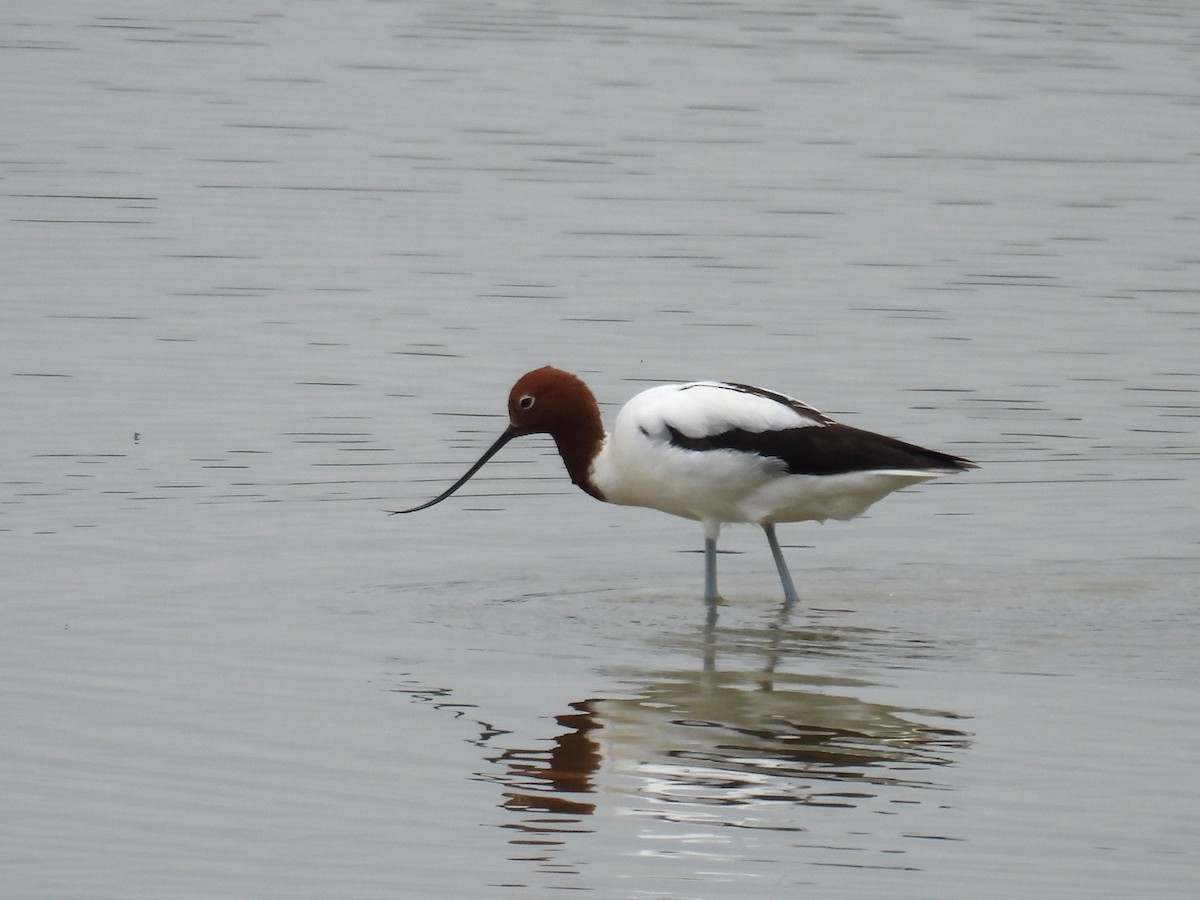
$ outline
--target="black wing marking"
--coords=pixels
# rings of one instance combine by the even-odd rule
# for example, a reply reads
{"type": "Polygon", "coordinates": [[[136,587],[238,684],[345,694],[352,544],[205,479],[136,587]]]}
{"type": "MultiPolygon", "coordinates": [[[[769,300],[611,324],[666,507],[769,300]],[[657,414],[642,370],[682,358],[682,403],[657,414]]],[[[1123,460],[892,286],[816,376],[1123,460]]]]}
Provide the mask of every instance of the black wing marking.
{"type": "MultiPolygon", "coordinates": [[[[667,424],[671,445],[695,451],[731,450],[782,460],[789,474],[832,475],[852,472],[892,469],[923,471],[954,471],[976,468],[974,464],[960,457],[924,448],[889,437],[824,419],[830,424],[757,432],[734,429],[715,435],[691,438],[667,424]]],[[[783,397],[754,389],[754,393],[775,397],[783,397]]],[[[806,414],[814,412],[805,408],[806,414]]]]}

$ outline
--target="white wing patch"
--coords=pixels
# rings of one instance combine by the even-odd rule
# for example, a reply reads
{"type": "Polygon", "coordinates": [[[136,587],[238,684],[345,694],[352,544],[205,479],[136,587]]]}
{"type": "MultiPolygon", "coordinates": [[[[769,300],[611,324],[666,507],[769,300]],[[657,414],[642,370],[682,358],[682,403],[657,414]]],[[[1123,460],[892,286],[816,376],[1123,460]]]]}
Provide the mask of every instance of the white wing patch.
{"type": "Polygon", "coordinates": [[[696,382],[682,385],[668,385],[644,391],[631,400],[620,415],[636,425],[649,438],[668,440],[667,425],[690,438],[702,438],[736,430],[756,433],[828,424],[829,420],[818,411],[792,398],[740,385],[717,382],[696,382]]]}

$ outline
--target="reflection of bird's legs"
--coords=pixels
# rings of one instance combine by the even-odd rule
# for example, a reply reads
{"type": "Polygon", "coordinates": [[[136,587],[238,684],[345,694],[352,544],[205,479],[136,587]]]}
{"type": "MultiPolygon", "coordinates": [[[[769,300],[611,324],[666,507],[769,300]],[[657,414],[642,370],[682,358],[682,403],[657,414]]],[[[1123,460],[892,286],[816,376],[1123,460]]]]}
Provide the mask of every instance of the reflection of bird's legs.
{"type": "Polygon", "coordinates": [[[794,602],[786,599],[781,606],[774,620],[767,625],[770,637],[767,644],[766,663],[764,667],[764,675],[773,675],[782,654],[782,647],[783,633],[790,621],[790,617],[795,606],[794,602]]]}
{"type": "Polygon", "coordinates": [[[703,634],[703,672],[710,673],[716,671],[717,643],[717,623],[718,619],[717,604],[710,601],[707,605],[707,614],[703,634]]]}

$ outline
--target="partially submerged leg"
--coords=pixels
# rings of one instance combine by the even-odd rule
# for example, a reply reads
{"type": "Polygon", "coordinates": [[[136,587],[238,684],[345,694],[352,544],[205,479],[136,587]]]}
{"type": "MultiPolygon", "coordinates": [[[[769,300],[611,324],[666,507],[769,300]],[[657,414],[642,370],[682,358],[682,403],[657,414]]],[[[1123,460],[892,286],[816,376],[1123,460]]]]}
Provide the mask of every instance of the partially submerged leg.
{"type": "Polygon", "coordinates": [[[782,585],[786,603],[790,605],[798,601],[798,597],[785,560],[776,536],[774,524],[762,524],[763,529],[766,534],[782,585]]]}
{"type": "Polygon", "coordinates": [[[712,604],[718,603],[720,599],[717,589],[716,553],[716,547],[720,529],[720,522],[704,521],[703,525],[705,534],[705,589],[704,598],[707,603],[712,604]]]}
{"type": "Polygon", "coordinates": [[[716,582],[716,540],[705,537],[705,589],[704,600],[709,603],[716,603],[719,599],[716,582]]]}

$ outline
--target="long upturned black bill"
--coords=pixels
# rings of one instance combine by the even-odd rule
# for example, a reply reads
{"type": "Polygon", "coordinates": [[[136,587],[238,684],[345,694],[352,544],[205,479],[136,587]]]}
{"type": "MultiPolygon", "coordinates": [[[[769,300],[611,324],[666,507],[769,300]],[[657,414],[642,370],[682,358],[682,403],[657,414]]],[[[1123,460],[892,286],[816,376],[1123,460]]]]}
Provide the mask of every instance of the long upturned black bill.
{"type": "Polygon", "coordinates": [[[526,433],[510,425],[493,444],[469,470],[445,491],[436,497],[420,505],[408,509],[389,511],[389,515],[411,513],[425,509],[439,503],[453,494],[464,484],[486,463],[501,449],[514,438],[526,433]]]}

